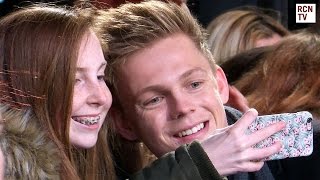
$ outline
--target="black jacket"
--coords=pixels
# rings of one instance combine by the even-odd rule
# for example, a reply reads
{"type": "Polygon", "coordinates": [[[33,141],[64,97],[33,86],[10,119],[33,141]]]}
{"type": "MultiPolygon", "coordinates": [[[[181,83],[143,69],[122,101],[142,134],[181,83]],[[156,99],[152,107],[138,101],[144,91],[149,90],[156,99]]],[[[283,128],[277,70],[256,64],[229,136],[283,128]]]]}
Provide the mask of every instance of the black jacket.
{"type": "Polygon", "coordinates": [[[143,169],[129,178],[133,180],[157,180],[155,179],[164,180],[222,180],[222,178],[215,169],[205,152],[199,143],[195,141],[190,144],[181,146],[174,152],[168,153],[155,161],[149,166],[143,169]]]}

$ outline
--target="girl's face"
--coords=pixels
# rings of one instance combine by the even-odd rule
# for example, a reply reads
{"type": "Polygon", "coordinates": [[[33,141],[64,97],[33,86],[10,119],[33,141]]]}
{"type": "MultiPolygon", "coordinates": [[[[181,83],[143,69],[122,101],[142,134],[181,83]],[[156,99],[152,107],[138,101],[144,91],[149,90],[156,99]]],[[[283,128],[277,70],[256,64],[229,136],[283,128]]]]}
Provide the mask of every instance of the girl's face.
{"type": "Polygon", "coordinates": [[[76,77],[76,82],[74,86],[74,92],[69,137],[72,144],[80,148],[90,148],[94,146],[97,140],[99,131],[105,119],[112,102],[112,96],[104,80],[105,70],[107,63],[103,55],[101,46],[98,39],[94,33],[90,32],[82,41],[79,53],[79,57],[77,62],[76,77]]]}

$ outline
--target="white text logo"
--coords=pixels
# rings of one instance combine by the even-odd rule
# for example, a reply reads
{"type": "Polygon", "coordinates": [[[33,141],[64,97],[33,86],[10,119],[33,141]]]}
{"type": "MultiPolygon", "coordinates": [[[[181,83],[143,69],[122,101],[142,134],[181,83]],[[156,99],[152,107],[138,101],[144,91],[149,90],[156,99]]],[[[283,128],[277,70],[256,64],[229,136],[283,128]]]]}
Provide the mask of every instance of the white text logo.
{"type": "Polygon", "coordinates": [[[316,21],[316,4],[296,4],[296,23],[315,23],[316,21]]]}

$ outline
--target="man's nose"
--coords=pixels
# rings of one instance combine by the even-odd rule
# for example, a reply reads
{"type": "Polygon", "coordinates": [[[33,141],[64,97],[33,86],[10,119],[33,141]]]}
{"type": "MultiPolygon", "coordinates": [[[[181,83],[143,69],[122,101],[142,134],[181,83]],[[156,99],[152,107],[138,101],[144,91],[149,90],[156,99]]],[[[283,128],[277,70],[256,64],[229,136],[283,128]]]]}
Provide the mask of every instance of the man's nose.
{"type": "Polygon", "coordinates": [[[195,106],[193,101],[191,97],[187,94],[179,92],[178,92],[173,95],[172,96],[172,100],[170,101],[171,105],[170,107],[171,109],[171,113],[172,119],[179,119],[190,113],[195,111],[195,106]]]}

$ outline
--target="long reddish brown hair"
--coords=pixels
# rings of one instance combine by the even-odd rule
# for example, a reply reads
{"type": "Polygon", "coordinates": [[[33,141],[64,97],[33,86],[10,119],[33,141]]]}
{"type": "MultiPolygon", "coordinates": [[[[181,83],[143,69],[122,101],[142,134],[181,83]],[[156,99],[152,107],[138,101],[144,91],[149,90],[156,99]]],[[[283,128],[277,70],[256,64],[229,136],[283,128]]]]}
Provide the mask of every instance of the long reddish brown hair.
{"type": "Polygon", "coordinates": [[[320,47],[320,39],[318,35],[304,32],[284,38],[281,42],[265,52],[264,58],[260,60],[261,62],[250,72],[244,75],[244,77],[237,81],[235,85],[244,95],[248,100],[250,106],[256,108],[260,114],[265,114],[287,112],[294,112],[304,110],[311,111],[314,115],[319,115],[320,99],[320,47]]]}
{"type": "Polygon", "coordinates": [[[75,76],[75,71],[80,45],[83,38],[87,36],[91,26],[91,19],[89,11],[81,10],[68,10],[65,8],[51,7],[39,4],[39,5],[19,10],[3,18],[0,22],[0,80],[6,85],[0,87],[3,95],[1,98],[1,103],[9,104],[12,108],[30,108],[52,140],[60,150],[62,159],[61,174],[62,179],[114,179],[114,172],[111,157],[107,146],[105,126],[103,126],[100,132],[97,145],[89,150],[78,150],[73,147],[69,140],[69,131],[75,76]]]}

